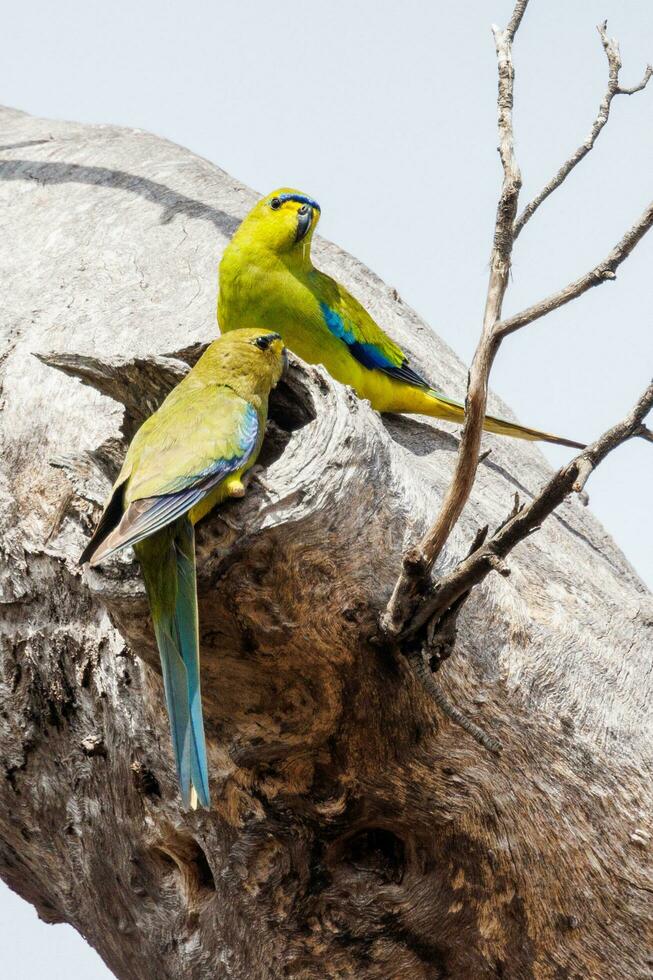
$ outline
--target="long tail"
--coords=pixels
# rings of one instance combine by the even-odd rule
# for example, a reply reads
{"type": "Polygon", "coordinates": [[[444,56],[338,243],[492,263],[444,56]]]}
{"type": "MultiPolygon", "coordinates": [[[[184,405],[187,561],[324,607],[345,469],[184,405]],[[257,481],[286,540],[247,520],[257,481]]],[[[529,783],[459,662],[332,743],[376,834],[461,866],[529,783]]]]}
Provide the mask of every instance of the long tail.
{"type": "Polygon", "coordinates": [[[157,534],[137,544],[135,548],[144,574],[161,662],[173,746],[182,798],[187,808],[210,807],[207,760],[201,700],[194,536],[193,524],[185,517],[157,534]]]}
{"type": "MultiPolygon", "coordinates": [[[[581,443],[524,426],[510,421],[487,415],[484,421],[484,430],[530,441],[542,441],[578,449],[584,449],[585,445],[581,443]]],[[[427,414],[452,421],[462,423],[465,415],[463,405],[440,392],[432,389],[425,393],[428,399],[427,414]]]]}

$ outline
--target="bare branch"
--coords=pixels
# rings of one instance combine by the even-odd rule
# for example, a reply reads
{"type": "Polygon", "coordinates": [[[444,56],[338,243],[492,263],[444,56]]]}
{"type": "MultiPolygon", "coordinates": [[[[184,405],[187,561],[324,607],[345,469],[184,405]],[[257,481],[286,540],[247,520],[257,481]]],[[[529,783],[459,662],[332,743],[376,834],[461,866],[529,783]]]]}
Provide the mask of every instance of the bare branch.
{"type": "Polygon", "coordinates": [[[407,628],[401,633],[400,640],[411,639],[429,622],[440,617],[475,586],[481,582],[517,545],[540,527],[543,522],[570,494],[582,491],[587,479],[600,463],[615,449],[631,438],[645,436],[649,431],[642,422],[653,407],[653,382],[651,382],[630,413],[556,473],[530,503],[520,508],[514,507],[508,520],[488,539],[450,573],[435,583],[428,599],[424,601],[407,628]]]}
{"type": "Polygon", "coordinates": [[[512,42],[517,31],[520,25],[528,4],[529,0],[518,0],[514,9],[510,20],[505,32],[507,38],[509,42],[512,42]]]}
{"type": "Polygon", "coordinates": [[[629,229],[620,241],[605,258],[586,274],[568,285],[515,315],[497,323],[495,327],[495,337],[499,340],[571,301],[595,286],[616,278],[616,269],[626,259],[653,224],[653,202],[651,202],[635,224],[629,229]]]}
{"type": "Polygon", "coordinates": [[[622,87],[619,83],[619,74],[622,66],[619,45],[616,39],[610,39],[607,34],[607,20],[597,27],[608,62],[608,85],[589,135],[534,199],[528,203],[514,224],[514,235],[515,241],[525,225],[539,207],[564,181],[570,173],[593,148],[598,137],[608,121],[613,98],[617,95],[631,95],[644,89],[653,74],[653,67],[649,64],[640,83],[630,88],[622,87]]]}
{"type": "MultiPolygon", "coordinates": [[[[498,115],[499,149],[503,170],[503,182],[498,204],[487,294],[481,337],[470,369],[463,431],[453,476],[434,524],[419,542],[404,555],[401,572],[381,622],[381,629],[390,637],[404,636],[407,623],[427,622],[434,614],[420,608],[424,596],[431,593],[430,572],[469,498],[476,477],[483,423],[486,410],[489,373],[498,349],[505,336],[572,300],[599,283],[616,278],[616,270],[653,224],[653,202],[605,259],[584,276],[519,314],[502,321],[500,317],[509,276],[511,255],[518,223],[515,219],[521,181],[520,171],[515,158],[512,116],[514,81],[512,61],[512,40],[526,9],[526,3],[517,3],[507,30],[493,28],[498,62],[498,115]]],[[[609,65],[609,89],[600,114],[590,139],[591,144],[605,124],[612,97],[630,91],[619,87],[620,58],[618,44],[606,36],[606,24],[599,28],[609,65]]],[[[483,575],[494,569],[504,576],[510,573],[495,542],[507,540],[505,529],[499,529],[493,539],[494,545],[486,544],[481,550],[483,575]]],[[[595,463],[588,450],[572,463],[573,480],[568,491],[580,492],[595,463]]],[[[532,505],[511,516],[505,528],[519,526],[534,512],[532,505]]],[[[533,518],[526,533],[532,533],[549,511],[533,518]]],[[[448,576],[434,587],[437,593],[452,576],[448,576]]],[[[587,150],[582,149],[581,155],[566,168],[568,173],[587,150]]],[[[651,72],[647,71],[638,89],[644,87],[651,72]]],[[[644,435],[644,427],[640,425],[639,431],[630,434],[644,435]]],[[[467,559],[459,568],[466,568],[472,559],[467,559]]],[[[567,173],[562,173],[557,184],[563,181],[567,173]]]]}
{"type": "Polygon", "coordinates": [[[396,634],[411,615],[432,567],[463,510],[474,483],[478,466],[483,425],[486,410],[489,373],[499,344],[495,336],[494,327],[501,314],[502,306],[509,279],[510,261],[513,244],[513,228],[521,185],[521,175],[515,156],[512,112],[513,106],[514,71],[512,63],[512,41],[527,7],[527,0],[521,0],[516,5],[507,29],[503,31],[493,25],[498,67],[498,118],[499,150],[503,171],[503,181],[497,209],[489,278],[482,333],[470,370],[465,410],[465,420],[454,473],[434,525],[416,546],[405,555],[401,572],[381,624],[388,635],[396,634]]]}
{"type": "Polygon", "coordinates": [[[632,95],[644,89],[653,75],[653,66],[649,64],[646,68],[642,80],[637,85],[630,87],[624,87],[620,86],[617,94],[632,95]]]}

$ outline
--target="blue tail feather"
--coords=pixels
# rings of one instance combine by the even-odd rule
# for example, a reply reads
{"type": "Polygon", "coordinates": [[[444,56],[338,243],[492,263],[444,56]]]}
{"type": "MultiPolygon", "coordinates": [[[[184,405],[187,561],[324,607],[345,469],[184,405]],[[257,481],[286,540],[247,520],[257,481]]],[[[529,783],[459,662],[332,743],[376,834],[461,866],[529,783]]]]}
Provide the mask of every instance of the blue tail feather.
{"type": "Polygon", "coordinates": [[[143,570],[152,609],[155,632],[161,660],[165,694],[170,723],[172,741],[182,798],[186,807],[195,806],[195,796],[200,805],[210,808],[207,758],[201,701],[198,623],[193,527],[188,517],[183,517],[166,529],[136,545],[136,550],[143,570]]]}
{"type": "Polygon", "coordinates": [[[181,532],[176,539],[177,559],[177,594],[175,614],[181,653],[187,674],[190,733],[190,755],[191,779],[201,805],[209,809],[210,801],[208,781],[208,769],[201,696],[198,623],[194,537],[194,529],[189,519],[182,521],[181,532]]]}
{"type": "Polygon", "coordinates": [[[170,724],[171,736],[182,798],[186,807],[190,807],[191,776],[190,753],[190,732],[188,698],[187,692],[188,688],[187,671],[178,649],[177,637],[171,634],[175,623],[166,617],[155,623],[155,632],[161,661],[166,701],[170,724]]]}

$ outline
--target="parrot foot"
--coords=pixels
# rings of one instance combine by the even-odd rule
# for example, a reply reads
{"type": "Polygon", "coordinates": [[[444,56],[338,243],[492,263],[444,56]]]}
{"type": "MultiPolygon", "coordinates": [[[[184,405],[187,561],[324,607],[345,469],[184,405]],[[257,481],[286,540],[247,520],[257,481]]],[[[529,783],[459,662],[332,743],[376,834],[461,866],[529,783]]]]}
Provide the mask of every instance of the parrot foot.
{"type": "Polygon", "coordinates": [[[226,488],[228,496],[234,498],[242,498],[245,494],[245,487],[243,483],[240,479],[234,479],[226,481],[226,488]]]}

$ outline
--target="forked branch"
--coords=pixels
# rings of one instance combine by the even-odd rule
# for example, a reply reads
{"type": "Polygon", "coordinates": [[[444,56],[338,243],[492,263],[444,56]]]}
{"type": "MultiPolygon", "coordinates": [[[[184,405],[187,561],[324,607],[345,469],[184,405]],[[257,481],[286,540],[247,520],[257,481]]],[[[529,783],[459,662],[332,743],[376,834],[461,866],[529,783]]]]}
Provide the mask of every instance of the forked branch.
{"type": "Polygon", "coordinates": [[[616,277],[616,270],[631,253],[639,242],[653,225],[653,200],[635,223],[605,258],[584,275],[558,291],[544,298],[533,305],[510,317],[497,323],[495,327],[495,337],[499,340],[577,298],[590,289],[607,281],[613,281],[616,277]]]}
{"type": "Polygon", "coordinates": [[[498,115],[499,150],[503,171],[503,181],[497,209],[489,278],[482,333],[470,370],[465,410],[465,421],[453,477],[434,525],[416,546],[404,556],[401,572],[382,621],[382,627],[388,635],[397,635],[406,621],[411,617],[433,566],[458,519],[471,492],[477,472],[484,418],[486,411],[489,374],[498,346],[493,327],[501,315],[502,306],[509,279],[511,253],[514,239],[513,230],[521,184],[521,176],[515,155],[512,112],[513,106],[514,72],[512,61],[512,43],[529,1],[521,0],[516,5],[508,27],[502,31],[497,27],[493,27],[498,65],[498,115]]]}
{"type": "MultiPolygon", "coordinates": [[[[616,269],[626,259],[653,224],[653,202],[602,262],[581,277],[540,302],[505,320],[500,319],[509,276],[511,255],[516,235],[545,198],[554,191],[589,150],[607,121],[612,100],[617,94],[631,94],[644,88],[653,72],[649,65],[640,84],[628,90],[619,84],[621,61],[617,42],[608,38],[606,23],[598,28],[609,64],[609,85],[589,138],[536,199],[515,219],[522,178],[515,158],[512,116],[514,81],[511,46],[529,0],[519,0],[506,30],[493,27],[498,63],[498,115],[499,149],[503,171],[503,182],[498,203],[483,328],[469,374],[464,428],[452,479],[432,528],[404,556],[401,572],[381,622],[382,629],[389,638],[406,639],[451,608],[458,599],[493,569],[506,573],[501,559],[515,544],[529,534],[573,489],[579,489],[585,478],[613,447],[635,434],[651,438],[640,418],[633,430],[626,419],[561,470],[530,505],[514,516],[472,556],[464,560],[454,572],[432,585],[430,572],[469,498],[476,477],[490,371],[497,352],[504,337],[574,299],[595,285],[616,278],[616,269]]],[[[634,413],[647,404],[650,388],[634,413]]]]}
{"type": "Polygon", "coordinates": [[[503,559],[522,541],[540,527],[543,522],[569,495],[582,491],[589,476],[612,451],[634,437],[650,438],[650,431],[644,424],[644,420],[653,407],[653,380],[628,415],[559,470],[554,475],[530,503],[513,511],[508,520],[490,537],[486,539],[450,573],[437,581],[399,637],[401,641],[411,640],[431,622],[436,622],[466,594],[493,570],[501,571],[503,559]]]}
{"type": "Polygon", "coordinates": [[[653,74],[653,66],[647,65],[642,80],[634,87],[624,87],[620,85],[619,76],[622,64],[618,41],[607,36],[607,20],[597,27],[608,64],[608,85],[590,132],[587,138],[565,162],[555,175],[532,201],[527,204],[517,219],[514,226],[514,239],[516,240],[525,225],[544,201],[560,186],[571,172],[593,148],[598,137],[608,121],[612,102],[616,95],[631,95],[643,90],[653,74]]]}

